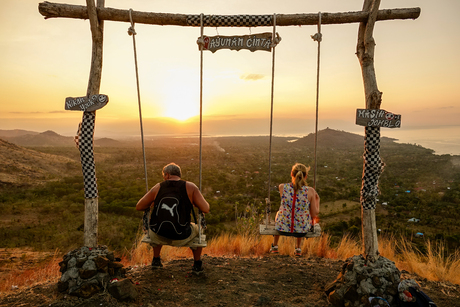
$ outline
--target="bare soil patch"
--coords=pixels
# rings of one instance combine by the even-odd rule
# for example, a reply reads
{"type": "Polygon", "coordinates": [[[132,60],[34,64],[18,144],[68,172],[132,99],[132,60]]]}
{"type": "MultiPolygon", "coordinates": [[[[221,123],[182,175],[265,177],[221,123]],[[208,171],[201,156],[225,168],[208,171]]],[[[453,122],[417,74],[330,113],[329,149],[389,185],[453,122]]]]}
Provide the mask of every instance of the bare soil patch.
{"type": "MultiPolygon", "coordinates": [[[[188,258],[167,262],[162,269],[153,270],[148,266],[130,267],[126,276],[136,285],[139,295],[135,302],[118,302],[106,292],[97,294],[87,300],[59,293],[55,282],[37,285],[0,297],[0,306],[52,306],[56,307],[73,306],[280,306],[308,306],[313,307],[330,306],[324,291],[326,286],[336,278],[344,262],[339,260],[334,260],[319,258],[309,259],[278,255],[269,255],[259,258],[228,258],[203,256],[205,272],[202,276],[191,275],[192,260],[188,258]]],[[[458,285],[439,282],[432,282],[407,273],[403,276],[415,279],[420,283],[424,291],[440,306],[457,306],[460,294],[458,285]]]]}

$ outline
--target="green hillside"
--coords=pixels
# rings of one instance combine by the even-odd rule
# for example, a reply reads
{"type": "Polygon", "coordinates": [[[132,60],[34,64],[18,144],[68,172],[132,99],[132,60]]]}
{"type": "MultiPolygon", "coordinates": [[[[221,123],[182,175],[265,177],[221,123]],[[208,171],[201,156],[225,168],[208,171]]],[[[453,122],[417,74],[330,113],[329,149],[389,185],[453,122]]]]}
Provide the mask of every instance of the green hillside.
{"type": "MultiPolygon", "coordinates": [[[[414,244],[427,238],[445,241],[451,251],[458,247],[460,239],[460,222],[458,218],[460,198],[460,156],[436,155],[432,151],[416,145],[395,143],[392,139],[382,138],[381,155],[386,165],[380,181],[381,193],[376,213],[377,225],[382,234],[402,235],[411,238],[417,232],[424,232],[424,238],[413,238],[414,244]],[[412,217],[420,219],[418,223],[406,222],[412,217]]],[[[62,168],[63,179],[36,184],[30,180],[26,185],[2,184],[0,190],[0,210],[1,214],[0,247],[15,247],[30,246],[46,250],[58,249],[65,250],[82,245],[84,205],[83,186],[80,168],[62,168]]],[[[211,212],[206,217],[208,225],[207,235],[211,237],[222,232],[237,232],[236,217],[249,216],[258,218],[265,210],[265,199],[268,195],[268,154],[269,138],[262,137],[232,137],[204,138],[202,179],[203,192],[211,205],[211,212]]],[[[360,236],[360,211],[358,203],[363,165],[363,136],[329,129],[318,132],[318,154],[317,187],[322,203],[321,223],[325,231],[339,238],[346,232],[360,236]]],[[[95,155],[99,194],[99,242],[113,249],[130,248],[139,229],[141,214],[133,208],[145,191],[142,151],[140,141],[138,146],[95,147],[95,155]]],[[[161,169],[166,163],[175,162],[182,167],[184,179],[199,183],[199,147],[197,138],[157,138],[146,142],[149,187],[161,180],[161,169]]],[[[276,186],[290,180],[290,167],[297,162],[313,166],[313,134],[296,141],[291,138],[277,137],[273,139],[270,197],[272,202],[272,213],[278,208],[280,199],[276,186]]],[[[75,147],[34,147],[35,151],[70,159],[79,163],[79,153],[75,147]]],[[[313,173],[312,167],[308,181],[313,186],[313,173]]]]}

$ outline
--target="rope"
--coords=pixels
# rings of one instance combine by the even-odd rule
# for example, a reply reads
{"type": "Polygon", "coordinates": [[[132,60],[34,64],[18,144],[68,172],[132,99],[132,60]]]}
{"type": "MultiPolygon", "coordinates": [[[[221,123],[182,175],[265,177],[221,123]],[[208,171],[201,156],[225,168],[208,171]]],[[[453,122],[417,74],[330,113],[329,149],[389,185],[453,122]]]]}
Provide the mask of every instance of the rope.
{"type": "MultiPolygon", "coordinates": [[[[139,113],[140,123],[141,137],[143,153],[144,171],[145,177],[145,181],[146,193],[149,191],[148,184],[147,168],[146,159],[144,139],[143,125],[142,118],[141,104],[140,91],[138,71],[137,52],[135,38],[136,32],[134,28],[134,23],[132,17],[132,9],[130,9],[129,14],[131,25],[128,30],[128,34],[133,37],[133,45],[134,55],[135,67],[136,79],[137,91],[138,101],[139,113]]],[[[144,223],[143,227],[146,232],[148,229],[149,214],[150,210],[148,209],[144,211],[143,219],[144,223]]]]}
{"type": "Polygon", "coordinates": [[[271,102],[270,121],[270,125],[269,148],[269,160],[268,183],[268,196],[266,199],[266,226],[269,225],[271,209],[270,197],[271,181],[271,171],[272,149],[272,139],[273,117],[274,93],[274,86],[275,64],[275,49],[276,45],[280,42],[281,38],[279,36],[276,32],[276,14],[273,14],[273,26],[272,43],[271,48],[272,46],[272,60],[271,93],[271,102]]]}
{"type": "Polygon", "coordinates": [[[317,173],[317,142],[318,124],[318,120],[319,98],[319,85],[320,63],[320,44],[322,40],[321,27],[321,11],[317,14],[319,15],[318,26],[318,33],[315,33],[317,34],[311,36],[313,40],[318,42],[317,63],[317,71],[316,98],[316,116],[315,129],[314,150],[314,188],[316,191],[317,173]]]}
{"type": "MultiPolygon", "coordinates": [[[[203,30],[204,30],[203,23],[203,15],[201,12],[200,19],[200,27],[201,25],[200,34],[200,41],[199,45],[200,49],[200,131],[199,144],[200,142],[199,149],[199,186],[200,192],[202,189],[202,112],[203,90],[203,49],[204,45],[203,30]]],[[[202,216],[203,216],[202,212],[199,210],[198,226],[199,232],[199,243],[201,244],[202,227],[201,226],[203,220],[202,216]]]]}

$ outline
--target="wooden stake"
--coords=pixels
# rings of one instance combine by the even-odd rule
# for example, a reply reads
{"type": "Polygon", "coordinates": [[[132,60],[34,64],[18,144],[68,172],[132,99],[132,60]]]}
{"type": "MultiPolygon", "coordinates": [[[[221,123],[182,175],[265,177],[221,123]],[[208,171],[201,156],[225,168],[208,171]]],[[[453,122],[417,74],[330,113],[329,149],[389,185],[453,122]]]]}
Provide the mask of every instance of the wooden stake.
{"type": "MultiPolygon", "coordinates": [[[[102,68],[103,36],[103,21],[98,21],[96,7],[93,0],[86,0],[87,4],[87,12],[89,17],[92,36],[92,59],[87,91],[88,98],[92,95],[99,94],[100,88],[102,68]]],[[[94,198],[85,198],[85,211],[84,234],[84,245],[90,247],[97,247],[98,227],[98,197],[94,198]]],[[[93,144],[93,140],[91,140],[91,144],[88,144],[90,148],[86,158],[82,160],[82,168],[85,169],[85,163],[92,164],[94,165],[93,144]]],[[[91,117],[84,115],[82,121],[82,127],[90,126],[94,128],[94,124],[94,123],[86,125],[83,123],[91,117]]],[[[88,189],[87,182],[95,182],[97,178],[84,178],[85,186],[85,190],[88,189]]],[[[97,0],[97,7],[100,8],[104,6],[104,0],[97,0]]],[[[93,131],[85,133],[93,135],[94,129],[90,129],[93,131]]],[[[97,185],[95,188],[97,193],[97,185]]],[[[94,115],[95,118],[95,111],[93,111],[94,115]]]]}
{"type": "MultiPolygon", "coordinates": [[[[365,22],[361,22],[358,31],[357,56],[361,65],[364,87],[366,103],[366,109],[376,109],[380,108],[382,93],[378,90],[374,66],[374,56],[375,42],[373,36],[374,23],[377,19],[378,9],[380,4],[380,0],[364,0],[363,11],[369,12],[369,19],[365,22]]],[[[361,197],[362,234],[363,238],[363,251],[365,258],[373,262],[379,258],[377,233],[375,217],[375,209],[364,209],[364,201],[361,197]]],[[[363,167],[363,173],[362,192],[365,184],[364,175],[364,171],[368,162],[365,159],[363,167]]]]}
{"type": "MultiPolygon", "coordinates": [[[[85,6],[63,4],[46,2],[39,3],[39,12],[46,18],[56,18],[58,17],[65,18],[88,19],[88,12],[85,6]]],[[[159,13],[133,11],[132,16],[137,23],[145,24],[160,25],[192,26],[187,23],[187,14],[181,14],[159,13]]],[[[366,22],[369,18],[369,13],[365,11],[330,13],[322,13],[321,24],[340,24],[366,22]]],[[[318,13],[311,14],[277,14],[277,26],[318,25],[318,13]]],[[[400,9],[387,9],[378,11],[376,20],[415,19],[419,17],[420,13],[420,8],[404,8],[400,9]]],[[[129,15],[129,10],[125,10],[110,8],[97,8],[97,16],[100,21],[104,20],[130,22],[129,15]]],[[[242,24],[241,27],[247,27],[242,24]]],[[[199,28],[199,25],[194,26],[199,28]]]]}

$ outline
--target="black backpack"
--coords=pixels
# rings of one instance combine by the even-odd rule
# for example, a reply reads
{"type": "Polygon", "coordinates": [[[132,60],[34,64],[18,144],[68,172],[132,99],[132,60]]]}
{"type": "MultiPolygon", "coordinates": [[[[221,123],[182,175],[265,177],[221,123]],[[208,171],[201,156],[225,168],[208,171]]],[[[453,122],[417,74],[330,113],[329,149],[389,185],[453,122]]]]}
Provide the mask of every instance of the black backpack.
{"type": "Polygon", "coordinates": [[[409,302],[405,302],[401,300],[399,300],[399,306],[404,307],[437,307],[437,305],[431,299],[427,294],[420,290],[418,290],[413,287],[409,287],[408,290],[411,294],[413,298],[413,301],[409,302]]]}
{"type": "Polygon", "coordinates": [[[193,208],[187,205],[188,202],[182,201],[181,203],[180,196],[166,196],[162,197],[151,213],[150,224],[152,231],[159,235],[172,240],[179,240],[187,238],[189,234],[188,232],[190,227],[190,210],[194,213],[193,208]]]}

